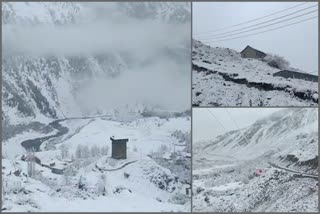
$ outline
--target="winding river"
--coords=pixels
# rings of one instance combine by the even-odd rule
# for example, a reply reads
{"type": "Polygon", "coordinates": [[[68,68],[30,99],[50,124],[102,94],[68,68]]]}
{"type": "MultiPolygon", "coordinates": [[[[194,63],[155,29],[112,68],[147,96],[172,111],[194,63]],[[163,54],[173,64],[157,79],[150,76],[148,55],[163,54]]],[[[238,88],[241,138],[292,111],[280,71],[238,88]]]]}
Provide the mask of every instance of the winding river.
{"type": "Polygon", "coordinates": [[[25,151],[36,151],[34,152],[40,151],[40,147],[43,142],[49,140],[49,139],[59,137],[69,132],[69,129],[66,127],[61,125],[60,122],[68,120],[81,119],[87,119],[100,118],[104,118],[108,117],[110,119],[111,115],[101,115],[101,116],[81,117],[74,117],[62,119],[58,119],[51,122],[46,126],[50,126],[59,131],[55,134],[49,135],[48,136],[30,139],[24,141],[20,144],[27,150],[25,151]]]}

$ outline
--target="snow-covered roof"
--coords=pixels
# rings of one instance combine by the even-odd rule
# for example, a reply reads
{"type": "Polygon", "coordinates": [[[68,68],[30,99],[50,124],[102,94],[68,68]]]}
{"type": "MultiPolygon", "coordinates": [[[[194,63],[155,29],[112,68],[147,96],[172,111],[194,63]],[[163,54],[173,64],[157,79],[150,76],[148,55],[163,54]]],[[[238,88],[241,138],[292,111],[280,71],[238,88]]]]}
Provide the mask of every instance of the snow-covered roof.
{"type": "Polygon", "coordinates": [[[128,142],[129,139],[127,138],[117,138],[113,136],[109,138],[111,139],[110,140],[113,142],[128,142]]]}

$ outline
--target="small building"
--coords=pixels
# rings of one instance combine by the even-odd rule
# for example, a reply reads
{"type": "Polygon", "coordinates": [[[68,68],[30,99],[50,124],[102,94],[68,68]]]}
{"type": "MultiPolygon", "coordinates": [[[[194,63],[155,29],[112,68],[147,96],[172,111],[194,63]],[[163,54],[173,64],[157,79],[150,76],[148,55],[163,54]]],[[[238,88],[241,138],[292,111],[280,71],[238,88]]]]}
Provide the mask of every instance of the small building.
{"type": "Polygon", "coordinates": [[[127,157],[127,145],[128,139],[115,139],[114,137],[110,137],[110,139],[112,143],[112,158],[117,159],[126,159],[127,157]]]}
{"type": "Polygon", "coordinates": [[[64,169],[62,168],[52,168],[54,167],[50,168],[52,173],[62,175],[64,173],[64,169]]]}
{"type": "Polygon", "coordinates": [[[299,79],[300,79],[313,82],[318,82],[318,77],[319,76],[306,73],[303,73],[295,71],[285,70],[281,70],[281,71],[274,73],[273,76],[279,76],[284,78],[299,79]]]}
{"type": "Polygon", "coordinates": [[[241,57],[246,58],[250,58],[261,59],[267,56],[268,55],[263,52],[253,48],[252,47],[248,45],[248,46],[241,51],[241,57]]]}

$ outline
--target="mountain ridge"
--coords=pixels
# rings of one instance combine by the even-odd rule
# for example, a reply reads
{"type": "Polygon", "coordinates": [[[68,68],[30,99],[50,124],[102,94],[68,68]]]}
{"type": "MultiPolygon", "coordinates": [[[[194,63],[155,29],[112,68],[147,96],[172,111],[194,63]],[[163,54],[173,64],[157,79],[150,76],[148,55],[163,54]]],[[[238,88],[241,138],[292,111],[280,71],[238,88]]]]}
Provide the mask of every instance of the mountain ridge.
{"type": "Polygon", "coordinates": [[[299,162],[311,160],[317,157],[317,153],[313,151],[318,149],[317,144],[318,139],[317,134],[317,122],[318,114],[317,109],[285,109],[259,120],[248,127],[233,131],[217,136],[215,140],[206,142],[206,143],[195,144],[195,150],[210,156],[210,153],[228,154],[232,153],[235,157],[247,159],[253,159],[266,154],[273,153],[272,156],[278,159],[282,156],[287,155],[292,155],[296,157],[299,162]]]}

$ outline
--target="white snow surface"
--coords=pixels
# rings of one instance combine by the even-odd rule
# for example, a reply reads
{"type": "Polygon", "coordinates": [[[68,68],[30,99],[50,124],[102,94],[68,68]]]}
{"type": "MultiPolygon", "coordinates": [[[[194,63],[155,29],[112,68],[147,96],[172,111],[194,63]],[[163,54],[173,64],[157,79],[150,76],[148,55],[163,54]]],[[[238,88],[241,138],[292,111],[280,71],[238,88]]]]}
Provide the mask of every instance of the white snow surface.
{"type": "Polygon", "coordinates": [[[290,212],[294,211],[305,212],[316,212],[318,208],[318,187],[316,186],[318,174],[318,112],[316,108],[297,108],[280,110],[246,128],[234,131],[218,136],[215,140],[193,144],[193,210],[205,212],[250,212],[254,211],[265,212],[269,211],[276,212],[290,212]],[[266,171],[259,176],[254,174],[257,168],[266,171]]]}
{"type": "Polygon", "coordinates": [[[193,40],[193,49],[192,58],[194,67],[192,72],[193,78],[192,92],[193,94],[193,105],[206,106],[312,106],[317,105],[318,93],[318,83],[299,79],[285,78],[272,75],[281,69],[274,68],[261,60],[246,58],[242,58],[239,52],[227,48],[217,47],[211,47],[204,44],[197,40],[193,40]],[[225,80],[223,75],[239,81],[244,80],[252,84],[268,84],[275,88],[281,88],[282,90],[276,89],[268,90],[261,88],[249,87],[245,84],[237,82],[225,80]],[[306,94],[309,98],[303,99],[294,95],[300,92],[306,94]],[[200,71],[195,66],[208,70],[206,71],[200,71]]]}
{"type": "Polygon", "coordinates": [[[43,164],[55,163],[55,168],[64,168],[70,166],[77,167],[75,174],[68,176],[68,184],[66,184],[66,176],[52,173],[50,169],[36,164],[37,176],[33,177],[24,176],[27,172],[27,163],[19,159],[21,155],[26,153],[19,143],[23,140],[41,136],[34,133],[25,133],[7,141],[4,148],[10,152],[14,149],[19,148],[18,152],[3,159],[3,167],[4,201],[3,205],[9,212],[24,212],[28,211],[39,212],[57,212],[61,211],[76,212],[100,212],[135,211],[139,212],[184,211],[190,211],[190,198],[185,195],[185,188],[189,186],[176,179],[175,172],[158,164],[150,155],[163,145],[167,146],[167,151],[173,153],[173,145],[178,141],[172,134],[175,130],[190,131],[190,118],[184,117],[178,118],[162,119],[155,117],[138,119],[130,122],[119,122],[106,119],[73,119],[64,121],[60,124],[69,128],[69,132],[62,136],[44,142],[41,147],[42,151],[34,152],[43,164]],[[78,145],[88,146],[90,148],[94,145],[100,147],[108,145],[110,153],[102,156],[70,160],[70,158],[61,158],[60,150],[62,145],[68,148],[69,154],[75,154],[78,145]],[[127,159],[119,160],[111,158],[111,143],[109,137],[113,135],[129,137],[127,153],[127,159]],[[98,190],[101,175],[105,175],[105,182],[106,194],[102,196],[98,190]],[[87,189],[82,191],[76,186],[82,176],[87,189]],[[17,170],[21,170],[20,176],[13,175],[17,170]],[[9,143],[15,145],[9,147],[9,143]],[[123,175],[128,173],[129,177],[123,175]]]}

